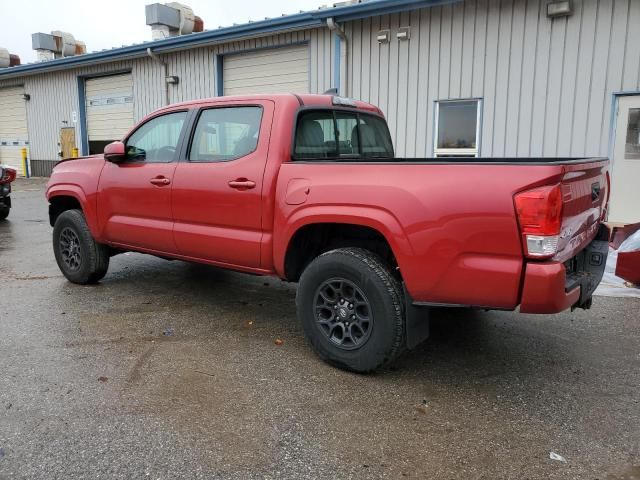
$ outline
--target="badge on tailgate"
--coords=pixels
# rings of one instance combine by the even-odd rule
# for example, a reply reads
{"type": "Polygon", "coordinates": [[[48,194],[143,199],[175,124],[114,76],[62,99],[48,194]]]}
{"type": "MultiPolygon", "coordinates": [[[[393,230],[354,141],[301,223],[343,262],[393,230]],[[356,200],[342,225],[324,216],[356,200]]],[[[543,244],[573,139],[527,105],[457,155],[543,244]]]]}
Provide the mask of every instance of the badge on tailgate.
{"type": "Polygon", "coordinates": [[[596,182],[591,185],[591,196],[592,202],[597,202],[600,197],[601,191],[600,182],[596,182]]]}

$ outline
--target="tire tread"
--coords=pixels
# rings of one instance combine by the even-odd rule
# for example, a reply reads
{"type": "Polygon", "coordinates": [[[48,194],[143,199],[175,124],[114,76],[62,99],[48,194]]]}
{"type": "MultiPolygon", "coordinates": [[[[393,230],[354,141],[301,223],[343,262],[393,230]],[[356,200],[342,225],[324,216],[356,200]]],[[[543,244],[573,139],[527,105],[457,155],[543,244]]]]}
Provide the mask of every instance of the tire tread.
{"type": "MultiPolygon", "coordinates": [[[[347,261],[355,260],[365,266],[383,284],[395,312],[392,319],[393,325],[393,337],[390,347],[385,353],[384,358],[376,364],[364,369],[355,369],[334,359],[312,339],[310,339],[313,348],[320,358],[329,363],[363,373],[371,372],[390,363],[403,353],[405,345],[405,320],[402,287],[400,283],[392,274],[379,256],[365,249],[356,247],[348,247],[331,250],[321,254],[310,265],[321,259],[331,256],[338,258],[342,256],[347,261]]],[[[304,282],[304,273],[300,282],[304,282]]],[[[298,305],[299,312],[303,306],[298,305]]]]}
{"type": "Polygon", "coordinates": [[[71,282],[81,284],[92,284],[96,283],[104,277],[108,271],[110,256],[108,247],[95,241],[90,231],[83,213],[81,210],[74,209],[63,212],[56,220],[54,228],[54,249],[58,263],[62,272],[71,282]],[[68,222],[79,231],[77,233],[85,245],[82,246],[88,247],[86,263],[88,264],[88,269],[82,276],[75,275],[72,277],[66,274],[58,259],[58,254],[56,242],[57,236],[58,226],[65,222],[68,222]]]}

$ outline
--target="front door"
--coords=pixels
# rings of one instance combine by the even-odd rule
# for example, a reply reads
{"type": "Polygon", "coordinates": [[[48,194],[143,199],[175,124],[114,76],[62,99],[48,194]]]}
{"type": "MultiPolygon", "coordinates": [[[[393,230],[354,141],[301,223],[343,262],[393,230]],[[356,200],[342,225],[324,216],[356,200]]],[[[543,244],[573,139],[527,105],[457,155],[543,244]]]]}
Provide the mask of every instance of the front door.
{"type": "MultiPolygon", "coordinates": [[[[187,256],[223,264],[254,268],[260,267],[260,250],[262,235],[263,180],[269,145],[269,133],[273,111],[273,102],[263,101],[203,109],[199,115],[186,161],[180,162],[176,171],[173,189],[174,234],[179,253],[187,256]]],[[[265,195],[272,194],[265,188],[265,195]]]]}
{"type": "Polygon", "coordinates": [[[618,100],[618,108],[616,122],[615,147],[611,175],[611,192],[610,211],[608,220],[613,223],[622,223],[626,224],[640,222],[640,95],[633,96],[621,96],[618,100]]]}
{"type": "Polygon", "coordinates": [[[73,150],[75,147],[75,127],[63,127],[60,131],[60,142],[61,158],[71,158],[73,155],[73,150]]]}
{"type": "Polygon", "coordinates": [[[183,111],[157,116],[147,121],[134,131],[125,142],[127,157],[122,163],[106,163],[101,175],[98,196],[98,212],[99,220],[105,239],[113,244],[156,252],[175,253],[176,247],[173,238],[173,220],[171,210],[171,190],[177,163],[176,152],[187,113],[183,111]]]}

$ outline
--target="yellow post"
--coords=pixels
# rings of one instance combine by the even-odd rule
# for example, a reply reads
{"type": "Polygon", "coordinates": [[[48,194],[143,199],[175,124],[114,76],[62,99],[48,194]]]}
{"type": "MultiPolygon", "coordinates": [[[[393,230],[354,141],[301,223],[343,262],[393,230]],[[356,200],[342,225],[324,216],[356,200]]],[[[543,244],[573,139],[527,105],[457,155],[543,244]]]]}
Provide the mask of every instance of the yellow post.
{"type": "Polygon", "coordinates": [[[79,156],[79,149],[76,147],[75,146],[72,150],[72,157],[74,158],[78,158],[79,156]]]}
{"type": "Polygon", "coordinates": [[[23,171],[23,175],[28,178],[29,176],[28,166],[27,159],[27,148],[22,148],[21,151],[21,155],[23,171]]]}

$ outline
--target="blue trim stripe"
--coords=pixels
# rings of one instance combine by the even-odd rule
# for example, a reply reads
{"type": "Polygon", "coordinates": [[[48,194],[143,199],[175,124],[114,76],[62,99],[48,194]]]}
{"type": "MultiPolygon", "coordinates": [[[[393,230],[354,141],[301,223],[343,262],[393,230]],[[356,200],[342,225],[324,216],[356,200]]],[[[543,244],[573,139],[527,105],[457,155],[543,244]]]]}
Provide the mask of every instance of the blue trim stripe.
{"type": "Polygon", "coordinates": [[[245,37],[279,32],[285,30],[312,28],[324,25],[327,18],[331,17],[338,21],[344,21],[441,5],[459,2],[463,0],[373,0],[363,3],[319,10],[291,15],[187,35],[181,36],[88,54],[7,68],[0,70],[0,79],[35,72],[42,72],[58,70],[108,60],[121,60],[145,56],[147,48],[151,48],[155,53],[160,53],[214,43],[222,43],[245,37]]]}
{"type": "Polygon", "coordinates": [[[610,110],[609,129],[609,136],[608,155],[611,162],[614,160],[615,141],[617,122],[617,115],[619,98],[627,96],[636,96],[640,95],[640,90],[630,90],[628,91],[618,91],[612,93],[610,110]]]}
{"type": "Polygon", "coordinates": [[[85,81],[85,76],[77,76],[78,96],[79,103],[78,108],[79,116],[78,120],[80,125],[81,155],[85,156],[89,154],[87,129],[86,114],[86,104],[85,81]]]}

